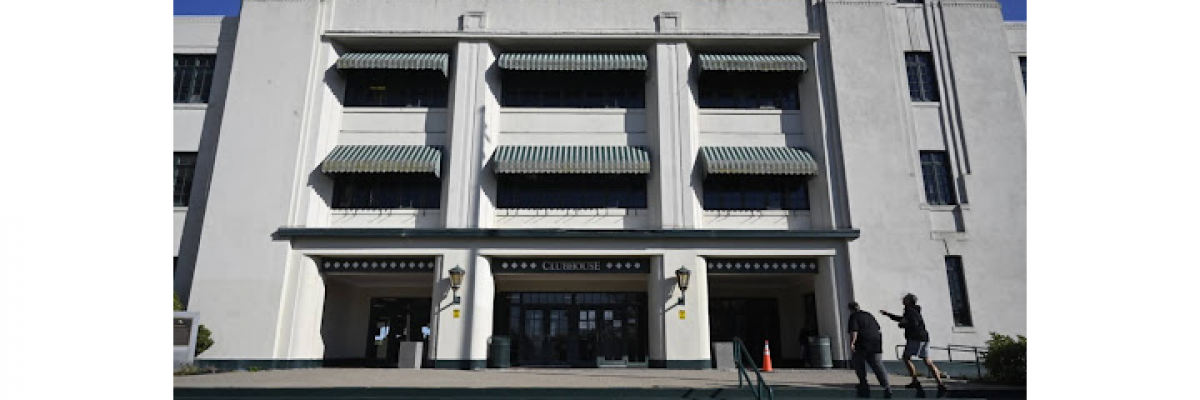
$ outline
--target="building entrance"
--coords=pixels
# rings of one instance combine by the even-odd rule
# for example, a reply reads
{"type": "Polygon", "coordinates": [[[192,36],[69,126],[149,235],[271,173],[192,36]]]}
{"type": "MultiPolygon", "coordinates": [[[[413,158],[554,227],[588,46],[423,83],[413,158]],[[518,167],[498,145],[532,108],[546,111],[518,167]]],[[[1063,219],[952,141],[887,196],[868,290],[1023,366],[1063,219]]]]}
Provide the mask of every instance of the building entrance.
{"type": "Polygon", "coordinates": [[[773,298],[714,298],[709,301],[711,340],[715,342],[730,342],[735,337],[741,338],[755,359],[761,360],[764,341],[769,340],[773,354],[780,355],[785,354],[783,348],[787,344],[780,340],[780,327],[778,301],[773,298]]]}
{"type": "Polygon", "coordinates": [[[647,352],[646,297],[644,293],[499,293],[497,300],[496,334],[510,336],[512,345],[510,358],[516,366],[548,366],[581,367],[645,365],[647,352]]]}
{"type": "MultiPolygon", "coordinates": [[[[407,342],[424,342],[423,349],[428,349],[428,338],[426,332],[430,324],[431,299],[427,298],[410,298],[383,297],[371,299],[370,324],[367,331],[366,365],[370,367],[394,367],[398,365],[400,347],[407,342]]],[[[427,363],[422,354],[422,365],[427,363]]]]}

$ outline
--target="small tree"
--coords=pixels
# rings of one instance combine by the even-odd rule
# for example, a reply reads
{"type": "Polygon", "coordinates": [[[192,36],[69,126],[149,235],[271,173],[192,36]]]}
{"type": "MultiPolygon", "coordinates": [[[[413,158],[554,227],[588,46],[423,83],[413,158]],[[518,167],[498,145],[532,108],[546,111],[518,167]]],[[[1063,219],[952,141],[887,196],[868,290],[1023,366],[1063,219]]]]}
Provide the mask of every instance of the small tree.
{"type": "MultiPolygon", "coordinates": [[[[215,342],[212,338],[212,333],[205,325],[201,324],[198,328],[197,337],[197,341],[195,349],[195,355],[199,355],[212,346],[215,342]]],[[[177,294],[174,294],[174,311],[184,311],[181,301],[179,299],[177,294]]]]}
{"type": "Polygon", "coordinates": [[[991,380],[1004,383],[1024,385],[1026,383],[1027,339],[1019,334],[1015,340],[1012,337],[991,332],[991,339],[987,341],[988,351],[984,364],[988,371],[988,376],[991,380]]]}

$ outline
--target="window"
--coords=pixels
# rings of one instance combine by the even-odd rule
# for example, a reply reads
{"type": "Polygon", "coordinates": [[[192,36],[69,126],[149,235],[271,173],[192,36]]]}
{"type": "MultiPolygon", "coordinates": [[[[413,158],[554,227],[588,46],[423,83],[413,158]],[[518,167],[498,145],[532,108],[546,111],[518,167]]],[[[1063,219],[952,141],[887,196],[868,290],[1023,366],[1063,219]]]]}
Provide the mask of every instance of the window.
{"type": "Polygon", "coordinates": [[[174,206],[179,207],[187,207],[189,204],[189,197],[192,186],[197,154],[194,152],[174,152],[174,206]]]}
{"type": "Polygon", "coordinates": [[[1019,62],[1020,70],[1022,77],[1023,88],[1027,89],[1027,80],[1026,69],[1027,65],[1025,56],[1019,57],[1019,62]]]}
{"type": "Polygon", "coordinates": [[[332,209],[436,209],[440,207],[441,180],[431,174],[391,173],[364,173],[362,174],[339,174],[335,176],[334,194],[332,209]]]}
{"type": "Polygon", "coordinates": [[[798,109],[798,96],[799,74],[792,72],[745,72],[723,71],[704,71],[699,78],[699,94],[698,103],[701,108],[764,109],[776,109],[793,110],[798,109]]]}
{"type": "Polygon", "coordinates": [[[949,165],[948,156],[945,151],[922,151],[920,154],[922,171],[927,203],[931,205],[951,205],[956,204],[949,165]]]}
{"type": "Polygon", "coordinates": [[[711,175],[703,182],[703,191],[704,209],[709,210],[809,210],[807,187],[807,178],[758,175],[711,175]]]}
{"type": "Polygon", "coordinates": [[[352,69],[343,71],[346,78],[346,95],[344,101],[344,106],[381,107],[428,107],[439,108],[446,107],[450,81],[439,71],[420,70],[352,69]]]}
{"type": "Polygon", "coordinates": [[[185,55],[175,54],[174,59],[174,103],[207,103],[212,82],[216,55],[185,55]]]}
{"type": "Polygon", "coordinates": [[[603,108],[645,108],[645,71],[536,71],[504,70],[501,94],[501,105],[507,107],[603,108]]]}
{"type": "Polygon", "coordinates": [[[905,58],[910,94],[912,101],[931,102],[935,102],[939,101],[939,97],[931,53],[927,52],[905,52],[905,58]]]}
{"type": "Polygon", "coordinates": [[[968,327],[973,326],[961,257],[959,256],[947,256],[945,260],[949,286],[953,317],[956,326],[968,327]]]}
{"type": "Polygon", "coordinates": [[[644,175],[618,174],[503,174],[498,176],[498,208],[557,209],[614,208],[643,209],[647,207],[646,179],[644,175]]]}

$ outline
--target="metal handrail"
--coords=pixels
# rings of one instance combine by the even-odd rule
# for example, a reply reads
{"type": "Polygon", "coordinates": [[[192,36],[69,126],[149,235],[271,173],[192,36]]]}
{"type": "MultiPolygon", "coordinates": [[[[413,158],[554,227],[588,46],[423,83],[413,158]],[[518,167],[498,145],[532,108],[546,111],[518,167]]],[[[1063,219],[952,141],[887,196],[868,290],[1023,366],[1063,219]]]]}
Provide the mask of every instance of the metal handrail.
{"type": "Polygon", "coordinates": [[[767,384],[749,352],[740,338],[735,337],[733,340],[734,344],[734,358],[738,371],[738,388],[743,387],[743,377],[757,400],[773,400],[773,389],[767,384]],[[750,385],[753,380],[747,372],[747,364],[756,377],[756,384],[750,385]]]}
{"type": "MultiPolygon", "coordinates": [[[[961,360],[958,362],[964,362],[975,363],[978,377],[982,380],[982,364],[988,353],[986,348],[977,346],[961,345],[950,344],[945,347],[940,347],[930,346],[929,349],[934,350],[943,350],[947,351],[947,362],[954,362],[953,355],[953,351],[965,352],[969,352],[973,354],[974,360],[961,360]]],[[[896,345],[896,358],[901,360],[902,350],[906,345],[896,345]]]]}

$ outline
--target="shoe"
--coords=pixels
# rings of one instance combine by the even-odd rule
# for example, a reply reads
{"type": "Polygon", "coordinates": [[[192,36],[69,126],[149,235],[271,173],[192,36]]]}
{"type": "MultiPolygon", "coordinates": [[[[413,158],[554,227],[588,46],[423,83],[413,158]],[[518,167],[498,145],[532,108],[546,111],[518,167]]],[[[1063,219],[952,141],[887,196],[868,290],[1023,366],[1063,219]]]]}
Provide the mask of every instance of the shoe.
{"type": "Polygon", "coordinates": [[[916,389],[920,389],[921,385],[919,381],[915,380],[905,386],[907,388],[916,389]]]}
{"type": "Polygon", "coordinates": [[[942,398],[946,397],[948,391],[946,387],[943,385],[938,385],[937,389],[937,393],[936,397],[938,398],[942,398]]]}
{"type": "Polygon", "coordinates": [[[893,392],[890,390],[888,390],[884,392],[884,398],[892,398],[893,396],[893,392]]]}
{"type": "Polygon", "coordinates": [[[870,398],[870,391],[869,386],[864,385],[856,385],[856,396],[860,398],[870,398]]]}

